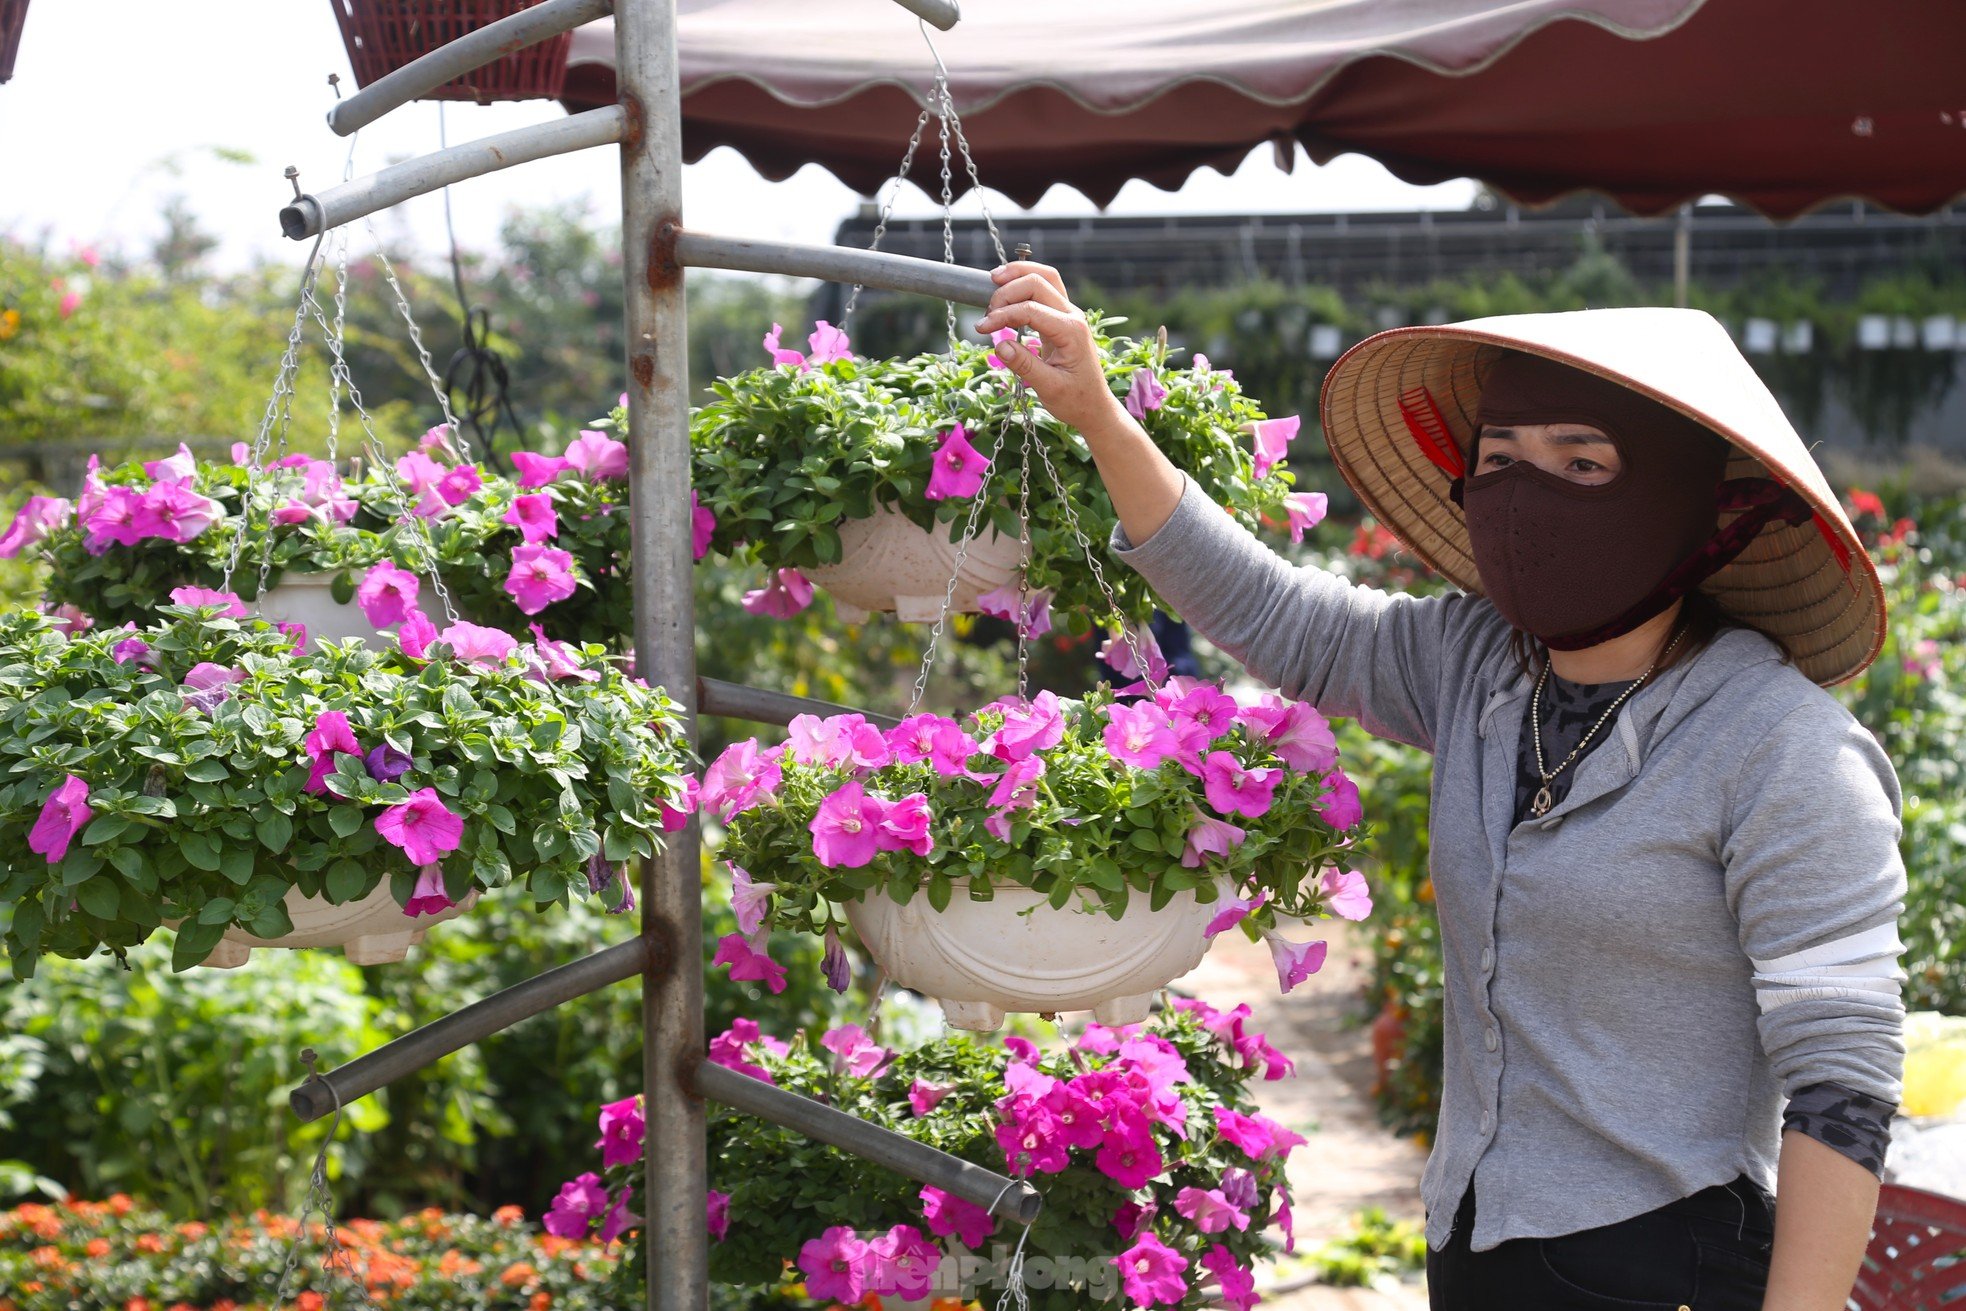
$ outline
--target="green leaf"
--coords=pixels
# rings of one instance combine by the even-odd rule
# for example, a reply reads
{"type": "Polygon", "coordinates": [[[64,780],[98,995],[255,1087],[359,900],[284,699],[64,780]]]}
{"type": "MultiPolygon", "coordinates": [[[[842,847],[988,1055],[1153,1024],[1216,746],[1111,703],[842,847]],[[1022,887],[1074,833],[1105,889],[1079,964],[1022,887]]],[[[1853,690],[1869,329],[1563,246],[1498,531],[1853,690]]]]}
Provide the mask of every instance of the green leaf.
{"type": "Polygon", "coordinates": [[[324,882],[324,891],[328,900],[333,904],[344,904],[362,895],[370,882],[367,869],[355,860],[345,858],[336,862],[327,870],[324,882]]]}
{"type": "Polygon", "coordinates": [[[343,838],[350,837],[363,827],[364,813],[360,808],[352,805],[336,806],[328,812],[329,825],[336,836],[343,838]]]}
{"type": "Polygon", "coordinates": [[[261,816],[256,825],[256,832],[261,843],[271,852],[280,853],[286,849],[292,837],[293,827],[291,819],[276,811],[261,816]]]}
{"type": "Polygon", "coordinates": [[[196,919],[197,923],[207,925],[228,925],[234,916],[237,904],[233,898],[219,897],[206,901],[200,908],[196,919]]]}
{"type": "Polygon", "coordinates": [[[119,886],[109,877],[98,876],[85,881],[75,891],[75,896],[82,909],[89,914],[105,920],[115,920],[120,904],[119,886]]]}
{"type": "Polygon", "coordinates": [[[214,873],[219,871],[221,855],[219,842],[216,836],[207,832],[194,832],[185,835],[179,839],[179,849],[186,862],[196,869],[214,873]]]}
{"type": "Polygon", "coordinates": [[[225,764],[217,759],[208,758],[194,763],[185,768],[184,775],[189,780],[200,782],[214,783],[223,781],[229,777],[230,772],[225,764]]]}
{"type": "Polygon", "coordinates": [[[357,585],[355,579],[347,570],[336,574],[330,582],[330,593],[336,604],[347,605],[354,601],[357,585]]]}
{"type": "Polygon", "coordinates": [[[220,864],[222,873],[236,885],[243,886],[251,880],[255,863],[255,854],[252,847],[243,844],[225,847],[220,864]]]}
{"type": "Polygon", "coordinates": [[[132,820],[123,815],[101,814],[94,819],[83,833],[82,840],[85,845],[97,845],[111,841],[128,831],[133,824],[132,820]]]}

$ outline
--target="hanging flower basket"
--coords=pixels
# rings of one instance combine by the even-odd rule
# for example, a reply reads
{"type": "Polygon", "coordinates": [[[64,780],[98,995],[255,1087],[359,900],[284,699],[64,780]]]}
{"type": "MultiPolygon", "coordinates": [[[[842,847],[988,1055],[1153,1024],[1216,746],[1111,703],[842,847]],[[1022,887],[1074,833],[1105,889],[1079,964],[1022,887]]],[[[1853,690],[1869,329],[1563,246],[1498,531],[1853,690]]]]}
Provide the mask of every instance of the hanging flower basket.
{"type": "MultiPolygon", "coordinates": [[[[990,347],[969,344],[904,360],[855,357],[843,332],[822,321],[808,339],[809,354],[784,348],[778,324],[764,341],[773,363],[714,383],[715,399],[699,409],[692,422],[692,479],[698,511],[698,546],[765,566],[769,583],[746,600],[757,612],[788,615],[803,607],[818,584],[853,610],[896,612],[903,619],[934,619],[941,611],[958,541],[974,530],[951,610],[1016,617],[1020,509],[1026,505],[1022,406],[1032,404],[990,347]]],[[[1111,386],[1171,460],[1245,525],[1288,529],[1296,539],[1323,514],[1323,495],[1297,493],[1282,460],[1298,419],[1270,419],[1224,370],[1197,356],[1191,368],[1170,368],[1165,345],[1110,336],[1095,319],[1111,386]]],[[[1112,608],[1085,555],[1089,547],[1116,591],[1119,616],[1143,624],[1156,606],[1146,582],[1106,554],[1115,514],[1081,437],[1038,409],[1031,435],[1028,504],[1034,632],[1047,630],[1054,610],[1065,627],[1081,635],[1112,608]]]]}
{"type": "Polygon", "coordinates": [[[841,560],[838,564],[814,566],[804,571],[807,580],[831,593],[840,619],[857,623],[877,611],[893,612],[902,621],[933,623],[942,611],[946,597],[953,612],[974,613],[985,595],[1014,586],[1018,573],[1019,539],[1000,535],[993,529],[978,534],[958,556],[959,546],[954,523],[939,523],[932,529],[923,529],[898,510],[881,506],[872,515],[840,524],[841,560]]]}
{"type": "MultiPolygon", "coordinates": [[[[470,32],[533,6],[539,0],[331,0],[357,84],[364,86],[470,32]]],[[[419,99],[466,100],[479,103],[558,98],[564,87],[571,33],[565,33],[504,57],[425,94],[419,99]]]]}
{"type": "Polygon", "coordinates": [[[428,927],[463,915],[480,897],[475,890],[450,907],[409,917],[388,888],[380,886],[365,896],[341,905],[290,888],[283,901],[294,931],[269,940],[242,929],[229,929],[203,964],[217,968],[236,968],[247,963],[254,948],[312,948],[339,947],[351,962],[361,966],[400,962],[423,941],[428,927]]]}
{"type": "Polygon", "coordinates": [[[464,618],[520,632],[536,623],[550,637],[578,642],[625,643],[633,607],[627,559],[626,447],[599,431],[583,432],[560,457],[520,452],[511,478],[459,458],[443,427],[428,432],[419,448],[355,477],[335,461],[292,454],[270,468],[250,471],[243,446],[229,463],[199,462],[182,445],[173,457],[103,469],[93,459],[78,498],[30,497],[0,537],[0,557],[27,553],[47,565],[46,607],[97,625],[146,624],[182,588],[190,598],[220,589],[237,550],[231,589],[268,621],[301,623],[314,640],[374,639],[410,614],[441,612],[429,560],[464,618]],[[270,588],[257,595],[262,560],[270,588]]]}
{"type": "Polygon", "coordinates": [[[766,750],[752,739],[732,745],[704,774],[703,805],[728,825],[721,855],[731,866],[739,932],[720,941],[715,959],[738,978],[784,987],[784,971],[768,954],[769,928],[825,935],[829,981],[843,989],[849,972],[838,936],[844,921],[895,980],[937,998],[957,1027],[994,1028],[1005,1013],[1089,1009],[1118,1023],[1140,1017],[1149,994],[1198,964],[1210,937],[1234,925],[1269,940],[1285,991],[1322,965],[1323,943],[1294,944],[1276,932],[1278,917],[1363,916],[1370,904],[1360,875],[1347,870],[1362,812],[1325,720],[1309,707],[1269,696],[1244,706],[1213,684],[1175,678],[1146,698],[1120,699],[1107,690],[1075,703],[1044,693],[1027,702],[1008,697],[960,720],[916,714],[885,734],[858,715],[795,718],[787,742],[766,750]]]}
{"type": "Polygon", "coordinates": [[[438,632],[428,621],[404,623],[397,641],[380,650],[351,645],[300,651],[295,636],[245,617],[238,599],[222,595],[206,606],[167,605],[149,628],[66,631],[55,618],[26,611],[0,616],[0,675],[10,687],[0,730],[0,904],[12,911],[4,942],[17,976],[29,976],[42,953],[76,957],[128,948],[176,921],[175,968],[203,963],[235,936],[217,963],[238,963],[240,947],[348,945],[354,957],[399,955],[434,917],[517,880],[540,906],[593,894],[614,911],[634,904],[624,863],[653,851],[693,805],[687,748],[670,701],[611,666],[598,648],[519,642],[503,632],[459,621],[438,632]]]}

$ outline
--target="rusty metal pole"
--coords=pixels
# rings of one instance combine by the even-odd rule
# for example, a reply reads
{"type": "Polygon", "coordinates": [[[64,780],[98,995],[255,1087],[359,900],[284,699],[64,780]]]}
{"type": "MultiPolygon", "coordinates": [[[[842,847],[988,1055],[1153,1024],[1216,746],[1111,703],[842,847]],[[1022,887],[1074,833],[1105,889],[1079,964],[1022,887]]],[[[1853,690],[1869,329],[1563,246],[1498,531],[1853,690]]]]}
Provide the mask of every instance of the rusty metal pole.
{"type": "MultiPolygon", "coordinates": [[[[683,275],[672,253],[681,218],[682,162],[675,0],[618,0],[615,23],[617,84],[629,125],[621,143],[626,339],[636,658],[638,672],[675,699],[694,739],[696,703],[689,486],[688,377],[683,275]]],[[[647,1311],[701,1311],[707,1305],[706,1148],[704,1106],[694,1087],[694,1068],[704,1054],[699,833],[694,821],[642,869],[643,935],[650,939],[650,967],[643,984],[645,1139],[644,1239],[647,1262],[647,1311]]]]}

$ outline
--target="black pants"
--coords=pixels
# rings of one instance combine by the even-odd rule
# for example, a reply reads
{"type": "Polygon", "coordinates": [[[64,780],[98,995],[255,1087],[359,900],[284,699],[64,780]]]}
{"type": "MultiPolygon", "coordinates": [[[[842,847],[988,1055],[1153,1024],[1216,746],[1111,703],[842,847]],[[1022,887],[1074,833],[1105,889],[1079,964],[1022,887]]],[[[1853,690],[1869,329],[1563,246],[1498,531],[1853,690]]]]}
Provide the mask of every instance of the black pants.
{"type": "Polygon", "coordinates": [[[1766,1287],[1773,1234],[1774,1200],[1744,1175],[1654,1210],[1613,1224],[1552,1238],[1516,1238],[1479,1253],[1469,1250],[1475,1207],[1472,1185],[1460,1201],[1449,1243],[1426,1257],[1431,1311],[1729,1311],[1759,1311],[1766,1287]]]}

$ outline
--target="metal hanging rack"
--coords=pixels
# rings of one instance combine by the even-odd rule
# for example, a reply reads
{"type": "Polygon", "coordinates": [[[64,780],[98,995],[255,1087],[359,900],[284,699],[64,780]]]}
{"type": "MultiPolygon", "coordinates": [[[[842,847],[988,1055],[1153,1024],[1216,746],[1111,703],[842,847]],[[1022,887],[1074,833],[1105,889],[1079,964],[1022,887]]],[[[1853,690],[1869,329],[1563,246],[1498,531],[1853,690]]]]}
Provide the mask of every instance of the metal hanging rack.
{"type": "MultiPolygon", "coordinates": [[[[798,713],[840,714],[838,705],[696,676],[689,500],[690,456],[684,269],[701,268],[784,274],[926,295],[956,304],[986,307],[996,287],[986,271],[880,252],[710,235],[682,227],[681,117],[675,0],[547,0],[427,54],[337,104],[327,118],[332,130],[345,137],[429,91],[501,57],[610,14],[614,15],[618,104],[458,145],[293,200],[278,215],[286,236],[302,241],[446,185],[550,156],[609,144],[621,147],[635,645],[643,675],[669,690],[692,737],[698,712],[784,726],[798,713]]],[[[644,1040],[646,1311],[694,1311],[706,1305],[708,1288],[707,1177],[704,1100],[711,1099],[790,1128],[950,1193],[1024,1227],[1033,1223],[1043,1203],[1037,1189],[704,1059],[699,826],[694,820],[641,868],[641,934],[503,990],[300,1085],[288,1100],[302,1122],[336,1115],[349,1103],[530,1016],[633,976],[642,979],[644,1040]]],[[[956,0],[894,0],[902,8],[945,32],[961,18],[956,0]]],[[[869,720],[891,726],[893,717],[867,713],[869,720]]]]}

